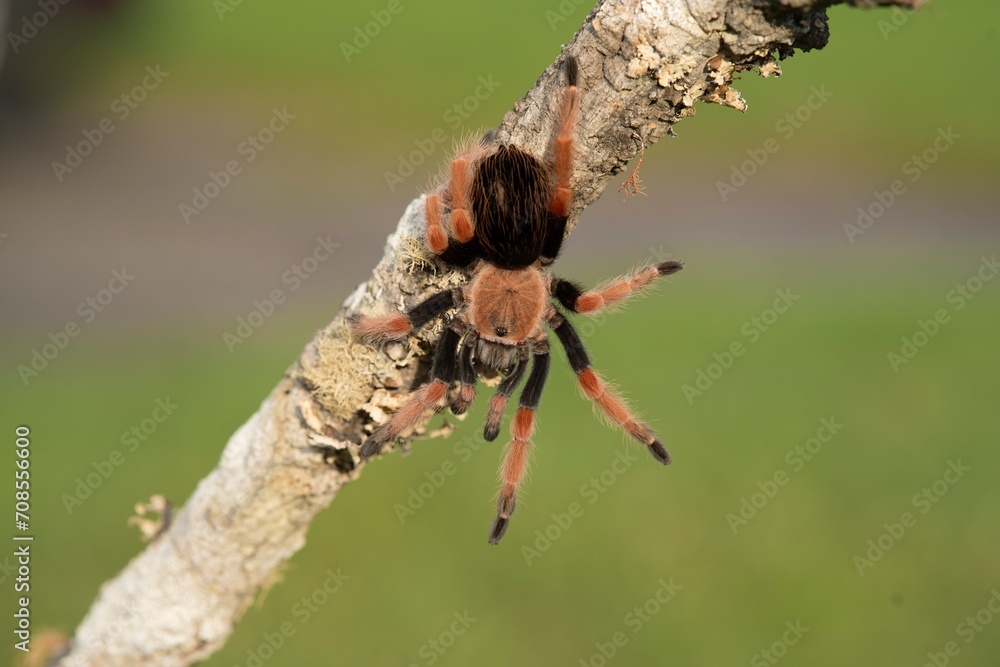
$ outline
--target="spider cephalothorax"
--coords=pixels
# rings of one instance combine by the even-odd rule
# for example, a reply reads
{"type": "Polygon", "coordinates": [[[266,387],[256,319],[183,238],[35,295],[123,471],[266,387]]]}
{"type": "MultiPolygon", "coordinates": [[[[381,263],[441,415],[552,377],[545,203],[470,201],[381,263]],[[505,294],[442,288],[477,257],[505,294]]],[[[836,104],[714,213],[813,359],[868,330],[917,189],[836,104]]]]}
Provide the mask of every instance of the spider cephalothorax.
{"type": "Polygon", "coordinates": [[[502,484],[489,541],[496,544],[503,535],[515,506],[516,490],[526,467],[535,414],[550,364],[547,328],[552,328],[563,346],[583,393],[613,422],[646,447],[663,464],[671,462],[668,452],[649,427],[635,418],[625,403],[596,374],[577,333],[554,302],[573,313],[594,313],[643,289],[658,277],[681,270],[682,262],[670,261],[646,267],[588,292],[548,272],[547,267],[557,257],[564,236],[571,199],[572,135],[578,110],[577,62],[571,57],[565,62],[568,81],[561,104],[551,165],[513,146],[497,144],[490,134],[473,147],[460,151],[451,161],[447,182],[425,196],[426,240],[431,251],[467,275],[468,281],[461,287],[433,294],[405,313],[358,316],[352,319],[353,330],[370,343],[399,340],[449,310],[455,310],[438,342],[427,382],[361,445],[360,456],[366,459],[419,422],[425,411],[441,408],[457,379],[460,385],[450,407],[457,415],[465,412],[475,398],[476,362],[505,374],[489,404],[485,430],[486,440],[497,438],[507,401],[528,374],[511,427],[512,434],[501,471],[502,484]]]}

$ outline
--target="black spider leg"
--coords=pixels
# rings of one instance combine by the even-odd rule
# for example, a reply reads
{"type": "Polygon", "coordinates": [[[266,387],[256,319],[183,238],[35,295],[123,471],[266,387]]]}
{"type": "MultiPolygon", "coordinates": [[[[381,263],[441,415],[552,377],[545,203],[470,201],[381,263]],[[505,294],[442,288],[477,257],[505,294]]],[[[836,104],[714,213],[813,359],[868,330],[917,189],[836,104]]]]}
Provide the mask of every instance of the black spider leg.
{"type": "Polygon", "coordinates": [[[505,408],[508,400],[522,380],[527,370],[530,352],[527,348],[522,348],[514,367],[506,378],[500,382],[494,395],[490,402],[484,429],[484,438],[488,441],[492,441],[497,437],[505,408]]]}
{"type": "Polygon", "coordinates": [[[450,289],[433,294],[408,311],[406,315],[410,322],[412,329],[417,329],[454,306],[461,302],[461,289],[450,289]]]}
{"type": "Polygon", "coordinates": [[[563,306],[572,312],[578,312],[576,308],[576,302],[578,298],[585,290],[577,283],[561,278],[553,277],[551,281],[550,292],[559,302],[563,306]]]}
{"type": "Polygon", "coordinates": [[[386,423],[379,427],[360,447],[360,457],[365,460],[378,452],[384,443],[399,436],[402,432],[418,423],[425,411],[438,409],[440,403],[446,397],[448,390],[455,378],[457,349],[462,335],[449,325],[445,330],[437,343],[428,381],[412,393],[406,403],[401,406],[386,423]]]}
{"type": "Polygon", "coordinates": [[[392,340],[401,340],[417,329],[443,314],[449,309],[461,303],[463,299],[461,289],[451,289],[435,293],[425,299],[405,313],[398,313],[374,315],[354,314],[349,321],[351,328],[363,339],[370,343],[380,343],[392,340]]]}
{"type": "MultiPolygon", "coordinates": [[[[483,251],[477,233],[472,238],[464,243],[450,237],[447,247],[438,255],[443,261],[455,267],[466,268],[479,259],[483,258],[483,251]]],[[[484,147],[496,145],[496,130],[488,130],[479,138],[479,144],[484,147]]],[[[472,194],[470,191],[468,203],[470,215],[472,215],[472,194]]],[[[475,166],[471,178],[474,182],[479,166],[475,166]]],[[[478,229],[479,221],[473,218],[474,229],[478,229]]]]}
{"type": "Polygon", "coordinates": [[[497,544],[505,533],[511,517],[516,507],[516,489],[522,478],[528,462],[530,445],[534,427],[534,419],[550,367],[550,356],[547,339],[534,346],[532,368],[531,372],[519,399],[519,408],[511,426],[512,440],[508,443],[505,460],[501,470],[502,484],[497,507],[497,515],[491,527],[489,540],[490,544],[497,544]]]}
{"type": "Polygon", "coordinates": [[[478,337],[471,331],[467,336],[459,350],[458,363],[458,374],[461,385],[458,395],[451,405],[451,411],[457,415],[463,414],[468,410],[475,398],[475,391],[477,376],[473,363],[473,358],[476,344],[478,337]]]}
{"type": "Polygon", "coordinates": [[[658,278],[672,275],[683,269],[684,262],[671,260],[652,265],[648,265],[627,275],[617,277],[589,291],[584,290],[581,286],[571,281],[556,277],[551,277],[550,292],[567,310],[576,313],[583,312],[592,314],[608,305],[628,298],[652,286],[658,278]],[[585,303],[580,301],[581,296],[585,296],[585,303]]]}
{"type": "Polygon", "coordinates": [[[576,374],[581,390],[605,415],[612,422],[623,428],[632,438],[647,446],[652,456],[662,463],[667,464],[671,462],[670,456],[662,443],[648,426],[635,418],[625,402],[606,386],[592,368],[586,351],[576,331],[567,319],[558,313],[549,319],[549,324],[557,335],[565,350],[572,369],[576,374]]]}
{"type": "Polygon", "coordinates": [[[449,239],[449,244],[439,256],[442,260],[450,265],[460,268],[466,268],[476,260],[480,258],[482,254],[478,239],[475,236],[466,243],[461,243],[453,239],[449,239]]]}
{"type": "Polygon", "coordinates": [[[545,238],[540,259],[543,266],[547,266],[554,262],[560,252],[565,235],[568,220],[568,216],[557,216],[549,212],[545,230],[545,238]]]}
{"type": "Polygon", "coordinates": [[[540,259],[543,266],[551,264],[558,257],[565,235],[569,210],[569,201],[572,196],[572,187],[568,177],[572,162],[572,147],[574,143],[572,136],[578,110],[578,64],[575,57],[569,56],[564,63],[567,79],[567,88],[563,94],[560,124],[558,129],[555,171],[557,175],[552,205],[548,209],[548,216],[540,259]],[[560,199],[560,188],[565,188],[561,195],[568,195],[569,199],[560,199]],[[560,178],[566,179],[560,183],[560,178]],[[562,200],[557,204],[556,199],[562,200]]]}
{"type": "Polygon", "coordinates": [[[549,321],[550,326],[556,334],[567,354],[568,360],[573,371],[577,374],[591,367],[589,357],[575,329],[563,315],[556,313],[549,321]]]}

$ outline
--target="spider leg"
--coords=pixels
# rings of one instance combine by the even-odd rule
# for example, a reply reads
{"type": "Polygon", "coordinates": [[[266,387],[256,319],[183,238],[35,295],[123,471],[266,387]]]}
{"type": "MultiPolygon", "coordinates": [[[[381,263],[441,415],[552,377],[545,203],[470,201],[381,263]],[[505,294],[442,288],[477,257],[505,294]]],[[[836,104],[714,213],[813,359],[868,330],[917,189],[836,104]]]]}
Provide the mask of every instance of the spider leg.
{"type": "Polygon", "coordinates": [[[533,349],[532,369],[519,400],[519,407],[511,426],[512,438],[506,448],[506,453],[501,472],[501,487],[497,507],[497,516],[492,525],[489,538],[490,544],[497,544],[505,533],[511,516],[516,507],[516,489],[522,478],[527,465],[531,437],[534,430],[534,417],[549,370],[550,358],[547,341],[544,341],[533,349]]]}
{"type": "Polygon", "coordinates": [[[475,369],[473,365],[473,355],[477,338],[471,334],[460,348],[458,360],[458,374],[461,385],[458,396],[451,405],[452,412],[457,415],[463,414],[468,410],[475,398],[476,393],[475,388],[477,378],[475,369]]]}
{"type": "MultiPolygon", "coordinates": [[[[427,195],[425,203],[426,227],[425,232],[428,245],[431,250],[447,263],[459,267],[467,267],[480,256],[479,244],[469,226],[468,237],[465,242],[450,242],[442,222],[443,218],[441,198],[441,193],[436,191],[427,195]]],[[[470,216],[459,214],[459,219],[469,220],[470,216]]],[[[455,211],[453,211],[453,225],[455,211]]]]}
{"type": "Polygon", "coordinates": [[[625,401],[610,389],[606,385],[592,368],[586,351],[575,330],[569,322],[557,313],[549,322],[565,349],[571,366],[576,375],[582,391],[603,413],[612,422],[621,427],[635,440],[647,446],[652,456],[662,463],[668,465],[671,461],[670,456],[662,443],[648,426],[635,418],[625,401]]]}
{"type": "Polygon", "coordinates": [[[499,384],[496,392],[490,402],[484,429],[484,438],[488,441],[492,441],[497,437],[505,408],[508,400],[522,380],[528,367],[527,349],[518,359],[515,366],[507,377],[499,384]]]}
{"type": "Polygon", "coordinates": [[[645,267],[628,275],[617,277],[592,290],[585,291],[570,281],[554,277],[549,290],[570,312],[594,314],[605,307],[622,301],[650,286],[657,278],[678,272],[684,267],[683,261],[668,261],[645,267]]]}
{"type": "Polygon", "coordinates": [[[483,137],[478,142],[460,148],[450,163],[447,186],[436,190],[428,194],[425,201],[426,237],[429,248],[447,262],[460,266],[466,266],[480,254],[474,236],[474,222],[470,207],[471,186],[474,165],[484,152],[487,138],[483,137]],[[444,205],[450,201],[450,211],[447,215],[451,236],[457,243],[450,242],[445,220],[444,205]]]}
{"type": "Polygon", "coordinates": [[[559,253],[565,232],[569,210],[573,195],[571,180],[574,140],[573,135],[579,111],[578,64],[573,56],[566,58],[565,64],[568,85],[564,91],[560,109],[560,121],[555,143],[555,162],[556,186],[549,207],[550,214],[546,231],[546,236],[541,257],[544,264],[551,263],[559,253]]]}
{"type": "Polygon", "coordinates": [[[448,327],[438,341],[429,376],[429,381],[413,392],[408,400],[393,415],[389,421],[379,427],[365,440],[360,449],[361,458],[366,459],[379,452],[384,443],[399,436],[402,432],[416,424],[425,411],[439,408],[440,402],[444,399],[455,376],[456,352],[461,336],[455,329],[448,327]]]}
{"type": "Polygon", "coordinates": [[[555,165],[556,171],[556,190],[550,208],[553,214],[563,217],[567,216],[573,192],[570,184],[574,138],[573,133],[579,112],[579,93],[577,84],[578,74],[578,65],[575,58],[571,57],[565,61],[568,85],[564,91],[560,112],[560,121],[559,130],[556,140],[555,165]]]}
{"type": "Polygon", "coordinates": [[[425,232],[427,243],[432,252],[439,255],[447,249],[448,245],[448,237],[442,222],[442,210],[441,197],[440,193],[435,191],[428,194],[425,201],[425,211],[426,223],[425,232]]]}
{"type": "Polygon", "coordinates": [[[374,315],[355,315],[350,318],[349,323],[353,331],[368,343],[379,343],[394,340],[400,340],[457,304],[461,301],[461,291],[456,288],[435,293],[405,313],[374,315]]]}
{"type": "Polygon", "coordinates": [[[471,173],[471,154],[467,152],[461,152],[452,160],[450,171],[450,188],[452,204],[451,215],[452,230],[455,238],[461,243],[467,243],[473,236],[473,229],[471,215],[468,209],[469,191],[469,185],[471,173]]]}

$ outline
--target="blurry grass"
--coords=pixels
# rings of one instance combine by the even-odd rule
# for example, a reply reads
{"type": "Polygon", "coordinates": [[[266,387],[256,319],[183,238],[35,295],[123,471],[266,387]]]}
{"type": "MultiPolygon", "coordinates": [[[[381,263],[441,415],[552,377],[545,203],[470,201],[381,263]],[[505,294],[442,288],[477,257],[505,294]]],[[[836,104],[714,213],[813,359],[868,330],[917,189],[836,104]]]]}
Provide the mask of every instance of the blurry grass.
{"type": "MultiPolygon", "coordinates": [[[[303,2],[290,4],[242,3],[220,20],[212,3],[179,0],[170,3],[128,2],[113,20],[88,21],[67,10],[30,44],[31,56],[16,62],[47,83],[42,91],[72,91],[101,110],[114,97],[137,83],[146,64],[159,64],[172,75],[155,101],[172,117],[194,113],[256,116],[272,104],[287,105],[301,114],[298,133],[303,144],[329,154],[355,154],[359,160],[384,148],[392,157],[437,128],[453,129],[441,120],[444,111],[474,91],[479,76],[493,75],[502,86],[466,119],[465,129],[495,125],[571,37],[587,13],[589,2],[578,5],[553,27],[546,13],[575,5],[526,1],[470,3],[453,0],[431,4],[400,0],[402,8],[359,53],[345,57],[343,47],[388,4],[382,0],[349,3],[303,2]]],[[[775,123],[807,101],[814,87],[825,86],[834,96],[814,114],[826,120],[807,122],[792,141],[779,137],[782,152],[809,155],[820,152],[831,162],[863,168],[895,168],[929,146],[938,127],[951,127],[962,136],[963,162],[942,161],[943,172],[984,183],[1000,145],[991,110],[1000,102],[1000,91],[983,79],[998,33],[999,6],[990,0],[939,0],[914,13],[834,7],[830,10],[832,40],[822,52],[800,54],[784,63],[780,81],[746,73],[736,85],[751,104],[746,118],[737,118],[730,109],[700,107],[701,120],[680,125],[681,136],[697,141],[671,142],[678,164],[710,159],[724,165],[744,160],[746,150],[776,136],[775,123]]]]}
{"type": "MultiPolygon", "coordinates": [[[[285,620],[296,630],[267,665],[431,664],[420,648],[466,610],[477,620],[437,665],[580,664],[621,629],[629,640],[614,659],[617,665],[743,663],[781,637],[786,622],[800,619],[810,632],[789,651],[788,665],[913,664],[955,639],[955,625],[984,606],[996,584],[998,475],[996,392],[999,285],[990,284],[896,375],[885,356],[944,302],[948,290],[974,273],[979,251],[945,254],[908,253],[904,264],[860,260],[847,268],[824,257],[758,259],[688,257],[688,268],[657,293],[609,319],[585,339],[597,367],[619,384],[666,441],[677,462],[666,470],[644,454],[591,505],[580,489],[631,446],[595,421],[578,394],[560,352],[542,403],[533,471],[510,531],[499,549],[486,546],[501,443],[487,445],[466,460],[457,446],[480,430],[485,396],[451,439],[416,443],[408,456],[391,455],[375,463],[316,520],[308,541],[260,609],[247,612],[230,644],[206,665],[240,665],[285,620]],[[949,459],[960,459],[973,469],[861,578],[851,560],[904,511],[913,511],[910,497],[942,476],[949,459]],[[692,406],[680,390],[740,335],[741,325],[772,303],[775,289],[787,287],[802,297],[692,406]],[[792,479],[736,536],[724,518],[780,468],[792,479]],[[402,526],[392,508],[450,459],[458,469],[402,526]],[[845,426],[800,472],[792,472],[784,454],[814,434],[824,416],[845,426]],[[585,513],[528,567],[521,551],[575,501],[585,513]],[[636,635],[623,619],[671,577],[682,590],[636,635]],[[293,610],[339,567],[351,579],[306,622],[293,610]]],[[[273,319],[233,356],[225,352],[218,323],[187,331],[86,331],[25,390],[10,372],[0,379],[6,415],[33,428],[34,521],[39,537],[33,576],[36,625],[75,626],[104,581],[142,547],[125,522],[133,503],[159,491],[181,503],[214,465],[228,436],[246,419],[327,312],[273,319]],[[70,517],[59,498],[119,444],[121,433],[151,414],[156,397],[169,397],[181,407],[70,517]]],[[[1000,647],[1000,628],[989,626],[962,650],[961,665],[991,665],[1000,647]]],[[[4,349],[6,367],[17,365],[36,340],[4,349]]],[[[621,267],[591,266],[592,279],[621,267]]]]}

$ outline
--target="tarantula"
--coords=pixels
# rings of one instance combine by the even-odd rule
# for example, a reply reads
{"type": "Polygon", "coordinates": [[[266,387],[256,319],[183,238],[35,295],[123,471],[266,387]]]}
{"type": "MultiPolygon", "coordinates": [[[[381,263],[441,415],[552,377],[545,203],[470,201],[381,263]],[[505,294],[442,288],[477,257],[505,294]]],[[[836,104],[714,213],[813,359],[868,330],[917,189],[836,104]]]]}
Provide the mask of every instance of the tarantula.
{"type": "Polygon", "coordinates": [[[440,408],[457,377],[460,386],[450,409],[462,415],[475,399],[477,375],[474,361],[505,374],[489,404],[484,435],[490,442],[497,437],[507,402],[527,374],[501,471],[502,484],[489,540],[494,545],[503,537],[515,508],[516,490],[526,468],[535,415],[550,365],[549,343],[546,326],[553,330],[564,347],[583,393],[615,424],[648,448],[655,459],[666,465],[672,460],[660,440],[595,373],[577,332],[552,300],[573,313],[594,313],[650,285],[656,278],[678,272],[684,263],[669,261],[646,267],[589,291],[546,271],[560,252],[573,193],[571,183],[574,126],[579,112],[578,65],[573,57],[564,61],[568,84],[563,93],[554,148],[554,164],[546,163],[512,145],[497,144],[489,134],[476,145],[460,150],[450,163],[450,181],[425,196],[426,242],[430,250],[445,262],[467,274],[467,284],[431,295],[405,313],[355,316],[350,323],[357,334],[371,344],[401,339],[451,309],[455,310],[437,344],[427,382],[360,446],[360,455],[364,460],[379,452],[382,446],[416,424],[426,411],[440,408]]]}

